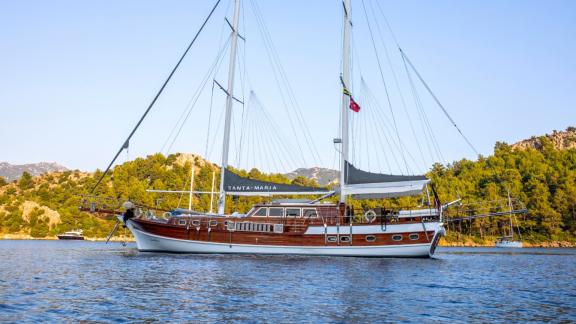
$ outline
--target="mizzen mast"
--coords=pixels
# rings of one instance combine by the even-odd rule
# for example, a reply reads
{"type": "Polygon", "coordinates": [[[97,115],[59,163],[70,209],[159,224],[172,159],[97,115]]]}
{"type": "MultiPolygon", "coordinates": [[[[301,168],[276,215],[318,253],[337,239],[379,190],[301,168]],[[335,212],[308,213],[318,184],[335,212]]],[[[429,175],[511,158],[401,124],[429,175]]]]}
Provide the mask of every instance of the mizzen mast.
{"type": "Polygon", "coordinates": [[[235,0],[235,7],[232,28],[228,79],[226,106],[222,154],[220,187],[220,194],[218,202],[218,214],[224,214],[225,210],[225,206],[226,194],[224,186],[225,171],[228,165],[229,145],[230,139],[231,117],[233,102],[233,94],[235,74],[236,56],[240,8],[240,0],[235,0]]]}
{"type": "MultiPolygon", "coordinates": [[[[341,119],[340,129],[341,127],[341,157],[340,180],[340,189],[341,187],[340,200],[341,203],[346,201],[346,196],[343,189],[345,182],[345,171],[347,166],[348,154],[348,134],[350,97],[343,92],[342,94],[341,119]]],[[[342,74],[342,82],[345,87],[350,87],[350,29],[351,25],[350,16],[350,0],[343,0],[343,41],[342,74]]]]}

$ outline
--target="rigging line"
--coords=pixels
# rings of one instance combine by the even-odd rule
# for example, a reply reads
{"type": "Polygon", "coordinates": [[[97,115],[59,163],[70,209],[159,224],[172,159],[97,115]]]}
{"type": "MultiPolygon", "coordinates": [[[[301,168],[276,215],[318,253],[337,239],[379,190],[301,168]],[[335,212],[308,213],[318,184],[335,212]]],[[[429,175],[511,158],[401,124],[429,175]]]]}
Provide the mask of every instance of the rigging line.
{"type": "MultiPolygon", "coordinates": [[[[188,180],[189,182],[192,176],[192,171],[193,167],[191,167],[190,170],[190,176],[186,178],[184,185],[183,192],[180,193],[179,198],[178,205],[177,203],[177,208],[179,208],[181,204],[183,198],[184,192],[188,187],[188,180]]],[[[193,164],[194,164],[194,161],[190,162],[193,164]]]]}
{"type": "MultiPolygon", "coordinates": [[[[390,137],[398,152],[402,152],[401,148],[405,145],[404,144],[400,139],[398,142],[394,141],[394,135],[393,133],[390,137]]],[[[371,98],[374,104],[378,107],[380,107],[380,106],[374,95],[371,91],[367,84],[365,83],[365,87],[370,95],[371,98]]],[[[385,124],[391,124],[388,120],[384,115],[383,113],[381,114],[376,114],[381,120],[385,124]]],[[[411,160],[414,164],[416,167],[417,163],[416,160],[408,150],[406,150],[406,153],[411,160]]],[[[406,163],[405,165],[408,170],[409,173],[411,173],[410,165],[406,163]]],[[[388,128],[393,128],[393,125],[387,128],[383,128],[388,132],[388,128]]],[[[401,168],[400,167],[400,172],[402,172],[401,168]]],[[[378,110],[382,112],[382,109],[378,110]]]]}
{"type": "Polygon", "coordinates": [[[208,123],[207,128],[206,143],[205,147],[204,156],[207,159],[208,150],[211,124],[212,113],[213,105],[213,99],[215,82],[213,80],[212,85],[210,100],[209,109],[208,123]]]}
{"type": "Polygon", "coordinates": [[[392,29],[390,24],[383,10],[380,5],[379,1],[376,1],[377,6],[384,20],[393,39],[397,46],[398,47],[400,47],[399,43],[395,34],[392,29]]]}
{"type": "Polygon", "coordinates": [[[422,83],[434,100],[438,105],[452,124],[457,130],[469,146],[477,155],[481,155],[479,153],[469,140],[463,133],[452,118],[431,89],[421,76],[412,63],[401,48],[398,49],[402,55],[406,60],[418,78],[422,83]]]}
{"type": "Polygon", "coordinates": [[[290,83],[288,80],[287,76],[275,47],[270,33],[265,22],[258,5],[255,0],[251,0],[257,21],[259,23],[260,30],[264,40],[268,42],[266,45],[269,47],[271,55],[271,61],[277,65],[276,68],[280,76],[280,81],[282,81],[286,90],[288,98],[292,105],[296,119],[301,123],[302,135],[309,149],[312,154],[313,158],[317,160],[316,163],[321,162],[321,159],[308,126],[302,114],[302,112],[290,83]]]}
{"type": "MultiPolygon", "coordinates": [[[[239,58],[238,59],[241,63],[242,67],[239,71],[241,83],[243,103],[247,101],[245,99],[247,77],[246,72],[246,43],[244,42],[243,46],[241,51],[238,51],[239,58]],[[240,54],[243,56],[240,59],[240,54]]],[[[242,109],[240,119],[240,136],[238,136],[239,140],[236,154],[236,165],[240,165],[240,156],[239,152],[241,152],[242,146],[242,137],[244,133],[244,116],[246,105],[242,103],[242,109]]],[[[242,14],[244,20],[244,2],[242,2],[242,14]]],[[[244,30],[245,28],[245,20],[244,23],[244,30]]]]}
{"type": "MultiPolygon", "coordinates": [[[[395,141],[395,137],[393,133],[391,135],[387,132],[393,132],[390,130],[393,126],[386,116],[385,117],[384,112],[371,90],[365,82],[364,87],[367,94],[367,98],[369,99],[369,103],[374,107],[374,114],[380,122],[385,127],[377,129],[381,129],[388,144],[388,149],[396,149],[400,153],[400,147],[403,143],[398,143],[395,141]],[[379,114],[376,112],[382,112],[379,114]],[[393,145],[389,144],[392,143],[393,145]]],[[[400,172],[402,172],[402,165],[397,159],[395,154],[391,154],[400,172]]]]}
{"type": "Polygon", "coordinates": [[[374,14],[374,19],[379,38],[382,44],[387,61],[397,90],[405,113],[408,120],[411,131],[415,141],[422,160],[422,165],[426,170],[426,163],[423,151],[419,140],[414,128],[412,120],[410,116],[404,95],[401,89],[399,81],[393,64],[388,50],[386,44],[382,35],[382,31],[380,27],[380,24],[376,18],[375,11],[373,5],[371,0],[369,3],[373,16],[374,14]]]}
{"type": "MultiPolygon", "coordinates": [[[[402,56],[403,61],[406,72],[410,83],[411,83],[412,91],[417,107],[419,114],[421,120],[424,115],[424,120],[430,134],[431,140],[433,143],[434,149],[438,155],[441,161],[445,162],[438,144],[435,138],[434,134],[430,125],[427,117],[414,85],[410,74],[408,71],[404,57],[402,56]]],[[[376,1],[376,4],[392,38],[398,48],[401,48],[398,40],[393,30],[389,21],[384,13],[379,1],[376,1]]],[[[432,151],[429,146],[428,139],[427,135],[426,138],[426,144],[432,156],[432,151]]],[[[425,135],[427,131],[424,131],[425,135]]]]}
{"type": "MultiPolygon", "coordinates": [[[[257,151],[258,159],[259,163],[262,163],[259,165],[254,163],[254,167],[259,168],[262,170],[265,168],[265,162],[262,155],[263,148],[262,143],[262,136],[256,136],[254,137],[255,139],[257,151]]],[[[260,124],[258,119],[253,119],[255,120],[253,121],[259,124],[260,124]]],[[[256,115],[256,118],[260,116],[256,115]]]]}
{"type": "MultiPolygon", "coordinates": [[[[292,159],[294,155],[289,152],[293,152],[289,146],[289,144],[282,139],[286,138],[282,133],[281,129],[276,123],[268,111],[262,104],[254,92],[254,99],[257,104],[257,108],[259,108],[264,116],[268,122],[271,131],[270,133],[274,135],[273,138],[275,138],[280,147],[284,149],[283,154],[292,159]]],[[[293,164],[294,162],[296,167],[297,165],[296,160],[292,160],[293,164]]]]}
{"type": "MultiPolygon", "coordinates": [[[[179,125],[183,122],[184,118],[189,113],[189,109],[192,109],[192,104],[196,96],[202,88],[201,88],[199,84],[199,88],[195,91],[193,95],[188,102],[185,108],[180,115],[165,141],[160,151],[168,154],[169,150],[164,151],[166,147],[172,138],[175,132],[179,125]]],[[[221,54],[222,56],[225,49],[226,49],[231,38],[229,35],[227,39],[224,43],[222,41],[225,22],[224,21],[221,29],[220,38],[218,44],[221,44],[218,49],[217,54],[213,62],[210,66],[206,74],[202,80],[204,80],[210,76],[213,65],[221,59],[221,54]]],[[[213,80],[211,99],[212,100],[214,85],[215,80],[213,80]]],[[[208,131],[208,136],[210,129],[210,120],[209,118],[208,131]]],[[[230,2],[229,4],[225,12],[229,9],[230,2]]],[[[219,66],[215,73],[216,74],[219,69],[219,66]]],[[[213,107],[211,105],[210,109],[213,107]]]]}
{"type": "Polygon", "coordinates": [[[283,162],[284,161],[283,154],[280,149],[279,145],[276,145],[275,140],[277,135],[274,130],[272,123],[268,122],[268,116],[263,113],[265,120],[262,124],[264,127],[266,134],[271,134],[271,136],[264,136],[268,141],[267,145],[271,148],[270,152],[273,153],[271,156],[274,163],[278,172],[281,170],[287,170],[283,162]],[[278,165],[276,163],[276,159],[280,163],[281,169],[278,169],[278,165]]]}
{"type": "MultiPolygon", "coordinates": [[[[396,118],[394,114],[394,109],[392,109],[392,103],[390,99],[390,94],[388,91],[388,87],[386,86],[386,82],[384,78],[384,72],[382,72],[382,65],[380,62],[380,56],[378,55],[378,51],[376,47],[376,43],[374,40],[374,34],[372,31],[372,26],[368,17],[368,13],[366,10],[366,5],[363,0],[362,1],[362,7],[364,10],[364,17],[366,17],[366,22],[368,26],[368,29],[370,33],[370,38],[372,42],[372,46],[374,50],[374,54],[376,55],[376,60],[378,63],[378,67],[386,95],[386,99],[388,102],[388,106],[390,109],[390,113],[392,116],[392,120],[394,124],[394,129],[398,138],[398,142],[402,143],[402,140],[400,138],[400,134],[398,131],[398,127],[396,122],[396,118]]],[[[402,144],[400,147],[400,154],[404,163],[406,167],[406,172],[411,173],[408,167],[408,163],[404,154],[404,150],[402,150],[402,144]]]]}
{"type": "MultiPolygon", "coordinates": [[[[293,119],[289,111],[286,107],[288,106],[284,92],[281,89],[280,83],[276,69],[276,68],[272,63],[272,55],[265,41],[264,43],[266,51],[269,59],[271,63],[272,69],[276,83],[280,91],[279,92],[287,114],[290,126],[294,134],[295,134],[297,147],[303,159],[305,160],[305,156],[300,143],[294,123],[293,119]]],[[[259,25],[259,30],[264,40],[265,37],[259,25]]]]}
{"type": "Polygon", "coordinates": [[[429,150],[431,154],[435,152],[437,156],[441,162],[446,163],[441,151],[440,147],[437,141],[425,111],[419,95],[405,60],[404,57],[402,57],[404,65],[409,82],[420,118],[422,125],[427,141],[427,145],[429,150]],[[434,150],[430,149],[428,141],[432,141],[432,146],[434,150]]]}
{"type": "MultiPolygon", "coordinates": [[[[388,148],[388,152],[393,153],[389,155],[391,155],[395,163],[399,170],[402,170],[401,164],[397,159],[395,154],[390,150],[395,147],[391,144],[391,140],[397,148],[397,144],[392,140],[394,139],[390,139],[386,131],[388,129],[385,124],[381,122],[379,124],[383,125],[386,127],[380,128],[382,127],[376,127],[376,131],[379,135],[377,137],[379,141],[383,151],[386,151],[386,148],[388,148]],[[387,147],[382,141],[382,137],[387,142],[387,147]]],[[[374,118],[374,122],[378,124],[378,119],[382,120],[384,118],[377,115],[374,108],[372,112],[374,118]]],[[[391,173],[392,169],[390,162],[387,157],[386,158],[387,154],[383,154],[385,155],[385,160],[388,166],[388,169],[391,173]]],[[[367,100],[367,105],[370,107],[374,107],[368,102],[367,100]]]]}
{"type": "MultiPolygon", "coordinates": [[[[274,166],[275,170],[276,173],[280,173],[281,168],[280,170],[278,167],[278,163],[283,166],[282,160],[283,161],[284,160],[278,152],[277,148],[274,144],[272,140],[272,137],[266,136],[264,136],[264,137],[266,148],[269,153],[267,158],[271,160],[271,164],[274,166]]],[[[265,125],[268,126],[270,125],[265,125]]]]}
{"type": "MultiPolygon", "coordinates": [[[[218,134],[220,127],[221,126],[224,113],[224,109],[222,109],[218,118],[218,122],[216,125],[215,134],[218,134]]],[[[214,136],[210,148],[208,155],[211,156],[215,145],[216,137],[217,136],[214,136]]],[[[208,160],[208,157],[207,158],[208,160]]]]}
{"type": "Polygon", "coordinates": [[[110,169],[126,145],[130,140],[153,106],[180,65],[181,63],[200,34],[219,4],[221,0],[217,0],[211,10],[209,14],[204,21],[194,37],[175,66],[174,67],[162,86],[155,96],[138,122],[127,138],[123,143],[118,151],[102,175],[94,186],[91,190],[92,194],[99,185],[103,179],[108,173],[110,169]]]}
{"type": "MultiPolygon", "coordinates": [[[[273,68],[274,75],[284,104],[285,110],[287,113],[290,123],[291,128],[295,135],[298,148],[301,153],[302,162],[303,160],[305,166],[306,162],[304,153],[300,145],[300,140],[298,136],[299,133],[304,136],[304,141],[309,144],[305,133],[297,132],[295,127],[293,118],[290,109],[288,109],[288,104],[286,101],[286,95],[290,101],[293,106],[293,101],[288,92],[284,93],[282,89],[281,83],[286,81],[282,77],[279,65],[276,61],[279,60],[274,57],[273,49],[270,44],[271,40],[267,38],[265,34],[261,31],[263,39],[270,43],[265,43],[268,55],[273,68]]],[[[294,116],[297,120],[298,120],[298,116],[294,116]]],[[[310,146],[307,147],[310,149],[310,146]]]]}
{"type": "Polygon", "coordinates": [[[191,104],[189,109],[185,117],[181,123],[179,128],[176,134],[173,138],[171,143],[166,152],[167,153],[171,151],[174,144],[176,140],[179,136],[185,124],[194,108],[202,93],[210,77],[216,74],[221,64],[224,57],[224,50],[227,46],[228,42],[227,41],[226,46],[223,47],[219,57],[218,56],[208,72],[205,76],[200,86],[195,94],[195,97],[192,98],[190,102],[191,104]]]}
{"type": "Polygon", "coordinates": [[[275,47],[271,36],[257,3],[255,3],[260,16],[260,20],[264,29],[272,54],[282,81],[286,89],[288,97],[294,109],[295,116],[298,122],[302,125],[303,135],[307,145],[317,163],[321,160],[316,147],[306,123],[306,121],[303,117],[301,110],[288,78],[275,47]]]}
{"type": "MultiPolygon", "coordinates": [[[[268,136],[265,135],[258,131],[258,136],[256,136],[258,140],[259,152],[260,160],[262,164],[262,168],[266,172],[272,172],[271,161],[269,152],[267,144],[265,140],[268,136]]],[[[262,125],[265,125],[266,123],[262,115],[256,115],[258,119],[256,121],[258,124],[258,130],[262,130],[262,125]]]]}
{"type": "Polygon", "coordinates": [[[366,157],[368,169],[368,171],[371,171],[370,162],[370,153],[368,145],[369,141],[369,137],[367,124],[367,120],[366,116],[362,116],[362,119],[364,123],[364,129],[365,141],[366,157]]]}
{"type": "Polygon", "coordinates": [[[408,79],[414,102],[419,119],[421,128],[423,133],[425,137],[425,142],[428,152],[433,160],[439,156],[434,157],[434,153],[438,153],[431,148],[430,142],[432,141],[428,132],[427,123],[427,119],[425,115],[423,116],[422,110],[422,105],[421,103],[410,73],[406,64],[404,58],[402,58],[404,66],[405,71],[408,79]]]}
{"type": "MultiPolygon", "coordinates": [[[[375,42],[371,25],[368,16],[364,0],[362,0],[363,9],[369,30],[373,47],[377,61],[380,74],[384,87],[386,95],[394,125],[394,128],[399,142],[402,143],[398,130],[396,121],[395,116],[393,111],[390,97],[388,89],[385,81],[379,56],[377,50],[375,42]]],[[[410,173],[406,159],[401,145],[401,155],[406,167],[406,170],[408,174],[410,173]]]]}
{"type": "MultiPolygon", "coordinates": [[[[371,120],[371,125],[373,130],[372,134],[374,135],[373,137],[379,139],[380,143],[382,143],[378,133],[378,125],[375,120],[374,113],[370,105],[367,104],[366,107],[369,115],[367,119],[371,120]]],[[[382,146],[382,150],[378,149],[375,150],[375,156],[378,162],[383,160],[380,157],[380,152],[382,152],[384,159],[383,159],[388,167],[388,170],[390,170],[389,162],[387,157],[384,151],[384,146],[382,146]]],[[[366,97],[366,93],[364,85],[364,80],[361,76],[361,85],[360,94],[363,102],[367,102],[366,97]]],[[[379,173],[382,173],[381,163],[377,163],[379,173]]]]}

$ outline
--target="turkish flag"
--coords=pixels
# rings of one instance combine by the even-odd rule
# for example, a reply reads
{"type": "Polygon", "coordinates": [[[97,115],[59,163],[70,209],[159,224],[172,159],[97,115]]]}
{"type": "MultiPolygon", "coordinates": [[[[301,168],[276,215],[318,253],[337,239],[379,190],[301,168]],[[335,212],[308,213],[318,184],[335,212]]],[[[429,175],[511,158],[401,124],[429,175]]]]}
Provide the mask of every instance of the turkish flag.
{"type": "Polygon", "coordinates": [[[355,112],[359,112],[360,111],[360,107],[358,103],[357,104],[351,96],[350,99],[350,104],[349,108],[353,111],[355,112]]]}

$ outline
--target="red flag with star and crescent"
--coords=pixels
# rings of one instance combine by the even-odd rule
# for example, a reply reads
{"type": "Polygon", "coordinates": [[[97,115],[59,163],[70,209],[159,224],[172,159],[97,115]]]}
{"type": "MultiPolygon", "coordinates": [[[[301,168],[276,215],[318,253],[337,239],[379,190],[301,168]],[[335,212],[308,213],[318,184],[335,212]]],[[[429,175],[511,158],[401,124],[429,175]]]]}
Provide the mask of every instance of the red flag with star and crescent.
{"type": "Polygon", "coordinates": [[[357,112],[359,112],[361,108],[359,104],[354,100],[349,90],[344,86],[343,87],[343,93],[349,97],[350,98],[350,102],[349,107],[352,111],[357,112]]]}
{"type": "Polygon", "coordinates": [[[354,101],[354,100],[350,95],[350,103],[349,107],[352,111],[357,112],[361,111],[360,110],[360,107],[358,103],[354,101]]]}

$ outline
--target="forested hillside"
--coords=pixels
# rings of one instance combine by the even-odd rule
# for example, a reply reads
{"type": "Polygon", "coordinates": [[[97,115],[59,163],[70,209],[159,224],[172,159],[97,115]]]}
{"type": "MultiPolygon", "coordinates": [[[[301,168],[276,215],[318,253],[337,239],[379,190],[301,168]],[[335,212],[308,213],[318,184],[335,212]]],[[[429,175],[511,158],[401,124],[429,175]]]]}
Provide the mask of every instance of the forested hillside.
{"type": "MultiPolygon", "coordinates": [[[[508,190],[512,197],[520,199],[531,212],[519,219],[522,232],[527,240],[533,242],[559,241],[576,242],[576,149],[557,148],[547,136],[537,138],[538,148],[529,145],[513,147],[504,143],[497,143],[493,155],[486,157],[479,157],[477,161],[462,160],[446,165],[435,164],[429,173],[443,203],[461,197],[464,202],[487,201],[506,198],[508,190]]],[[[88,193],[102,172],[88,173],[77,171],[53,172],[35,177],[25,172],[19,180],[10,183],[0,178],[0,234],[17,234],[39,237],[53,236],[58,233],[74,228],[82,228],[88,237],[104,237],[114,224],[114,220],[96,217],[78,210],[80,195],[88,193]]],[[[195,175],[194,190],[210,191],[214,171],[217,189],[219,180],[219,170],[217,166],[204,160],[200,157],[188,154],[176,154],[166,157],[160,154],[143,157],[117,166],[96,191],[96,195],[117,198],[121,200],[129,199],[142,204],[167,209],[188,206],[188,195],[147,193],[146,189],[187,190],[189,186],[191,167],[194,162],[195,175]]],[[[480,219],[470,223],[464,233],[467,237],[490,238],[501,234],[502,218],[480,219]]],[[[315,181],[299,176],[291,181],[283,174],[264,174],[254,169],[249,171],[233,170],[244,176],[256,179],[307,185],[317,185],[315,181]]],[[[270,198],[247,197],[227,197],[227,212],[237,211],[246,212],[254,202],[270,198]]],[[[383,202],[379,201],[354,202],[357,207],[373,206],[383,203],[387,206],[402,204],[417,205],[421,203],[419,196],[383,202]]],[[[202,211],[208,211],[210,207],[210,195],[199,195],[194,197],[193,208],[202,211]]],[[[453,241],[465,238],[451,233],[448,239],[453,241]]]]}
{"type": "MultiPolygon", "coordinates": [[[[480,157],[477,161],[461,160],[447,166],[434,165],[429,175],[437,187],[442,200],[447,201],[461,197],[466,201],[489,201],[506,198],[508,190],[511,196],[520,199],[529,210],[529,214],[520,217],[520,228],[526,239],[533,242],[552,241],[565,241],[574,242],[576,235],[576,149],[557,150],[547,138],[540,137],[541,149],[525,148],[516,150],[504,143],[496,143],[494,155],[487,157],[480,157]]],[[[471,225],[473,230],[468,232],[473,235],[501,235],[499,224],[503,219],[494,218],[475,220],[471,225]]]]}

